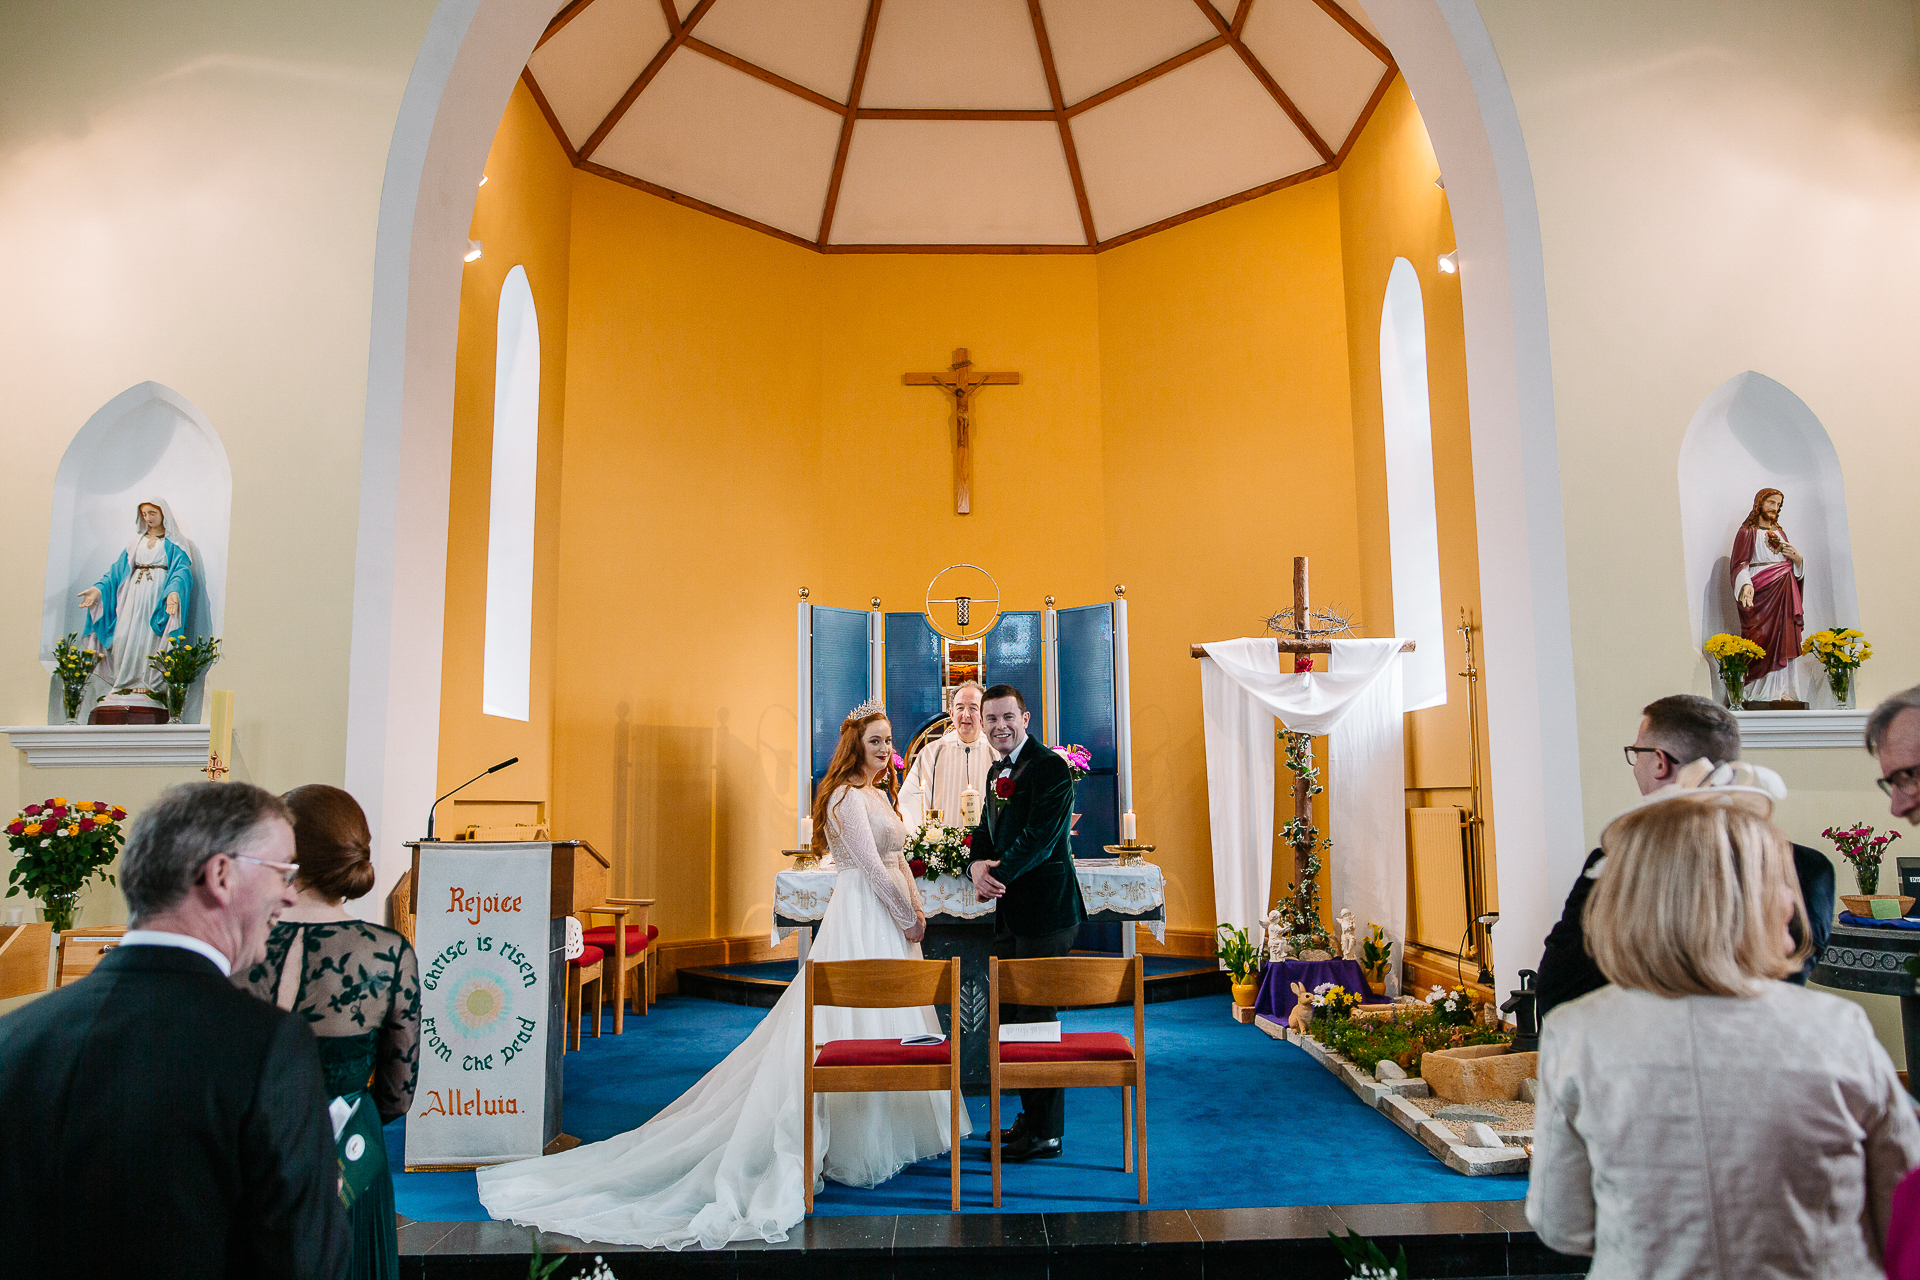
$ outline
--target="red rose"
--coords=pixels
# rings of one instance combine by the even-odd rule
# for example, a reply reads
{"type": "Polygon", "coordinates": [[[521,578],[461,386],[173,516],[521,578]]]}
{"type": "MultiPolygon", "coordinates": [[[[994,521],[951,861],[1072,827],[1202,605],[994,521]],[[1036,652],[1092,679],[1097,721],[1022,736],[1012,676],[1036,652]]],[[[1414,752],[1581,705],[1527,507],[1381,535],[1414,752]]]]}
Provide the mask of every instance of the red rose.
{"type": "Polygon", "coordinates": [[[911,859],[908,864],[913,877],[918,878],[924,878],[927,869],[926,864],[922,859],[911,859]]]}
{"type": "Polygon", "coordinates": [[[63,806],[59,806],[47,811],[51,816],[56,819],[64,818],[68,812],[67,808],[63,806]]]}
{"type": "Polygon", "coordinates": [[[125,810],[115,805],[111,812],[113,818],[116,822],[125,820],[127,814],[125,810]]]}
{"type": "Polygon", "coordinates": [[[25,807],[23,812],[29,816],[39,815],[42,811],[42,806],[38,804],[30,804],[25,807]]]}
{"type": "Polygon", "coordinates": [[[82,832],[87,832],[92,830],[95,825],[94,821],[90,818],[82,818],[77,822],[78,829],[82,832]]]}
{"type": "Polygon", "coordinates": [[[996,797],[1002,800],[1010,800],[1014,790],[1014,784],[1010,774],[1003,773],[994,781],[994,792],[996,797]]]}
{"type": "Polygon", "coordinates": [[[962,847],[970,850],[972,839],[971,832],[962,838],[962,847]]]}
{"type": "Polygon", "coordinates": [[[23,833],[25,823],[19,820],[15,820],[6,829],[6,833],[10,835],[19,835],[23,833]]]}

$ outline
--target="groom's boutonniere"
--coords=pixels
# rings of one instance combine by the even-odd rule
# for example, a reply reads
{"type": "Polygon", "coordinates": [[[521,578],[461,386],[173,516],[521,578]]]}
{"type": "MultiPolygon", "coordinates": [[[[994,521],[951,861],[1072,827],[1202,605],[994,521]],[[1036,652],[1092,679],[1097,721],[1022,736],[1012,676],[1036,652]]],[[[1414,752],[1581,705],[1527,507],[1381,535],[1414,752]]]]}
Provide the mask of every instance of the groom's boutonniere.
{"type": "Polygon", "coordinates": [[[993,802],[995,806],[996,812],[1003,810],[1013,797],[1014,789],[1014,781],[1010,773],[1003,773],[993,781],[993,802]]]}

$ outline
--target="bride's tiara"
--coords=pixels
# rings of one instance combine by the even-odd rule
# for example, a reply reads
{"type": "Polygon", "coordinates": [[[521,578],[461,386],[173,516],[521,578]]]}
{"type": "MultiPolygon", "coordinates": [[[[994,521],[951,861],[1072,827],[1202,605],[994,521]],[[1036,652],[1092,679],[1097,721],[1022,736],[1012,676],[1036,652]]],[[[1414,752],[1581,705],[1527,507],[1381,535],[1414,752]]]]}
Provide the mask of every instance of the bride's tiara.
{"type": "Polygon", "coordinates": [[[885,704],[880,698],[870,698],[852,709],[844,719],[842,724],[858,721],[872,715],[885,714],[885,704]]]}

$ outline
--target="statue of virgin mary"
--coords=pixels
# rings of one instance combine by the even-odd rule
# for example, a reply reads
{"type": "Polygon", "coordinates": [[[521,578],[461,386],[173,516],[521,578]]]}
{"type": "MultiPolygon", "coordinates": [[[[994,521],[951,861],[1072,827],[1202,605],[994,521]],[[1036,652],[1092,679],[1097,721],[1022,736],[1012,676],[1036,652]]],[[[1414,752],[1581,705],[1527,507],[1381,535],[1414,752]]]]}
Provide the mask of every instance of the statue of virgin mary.
{"type": "Polygon", "coordinates": [[[96,673],[114,694],[154,695],[150,685],[157,680],[147,661],[188,628],[188,607],[193,595],[193,564],[187,548],[168,533],[168,513],[161,499],[147,499],[137,506],[135,534],[119,557],[95,585],[78,593],[78,601],[87,614],[82,643],[104,653],[96,673]]]}

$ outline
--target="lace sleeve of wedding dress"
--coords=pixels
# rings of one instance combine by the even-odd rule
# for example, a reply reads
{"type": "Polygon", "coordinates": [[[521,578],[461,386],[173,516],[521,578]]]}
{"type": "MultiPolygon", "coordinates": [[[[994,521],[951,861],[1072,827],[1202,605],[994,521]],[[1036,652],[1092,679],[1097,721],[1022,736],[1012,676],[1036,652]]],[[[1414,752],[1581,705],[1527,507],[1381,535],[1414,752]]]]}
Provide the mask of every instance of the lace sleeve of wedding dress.
{"type": "Polygon", "coordinates": [[[914,909],[884,865],[872,832],[872,823],[864,803],[852,788],[843,787],[834,797],[827,810],[827,841],[842,872],[855,867],[903,933],[914,926],[916,919],[914,909]]]}
{"type": "Polygon", "coordinates": [[[911,867],[906,866],[904,854],[896,854],[907,873],[907,879],[911,904],[917,916],[924,915],[924,904],[917,885],[917,878],[912,875],[911,867]]]}

